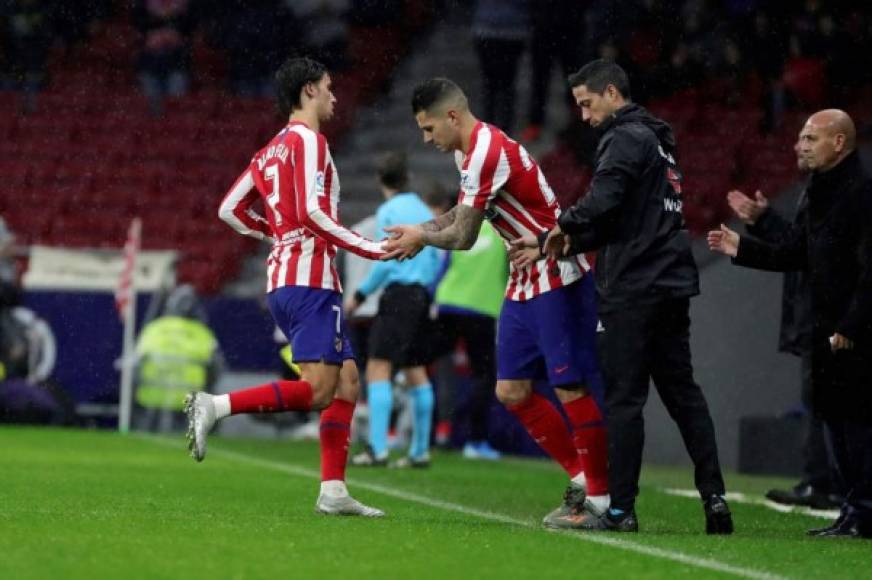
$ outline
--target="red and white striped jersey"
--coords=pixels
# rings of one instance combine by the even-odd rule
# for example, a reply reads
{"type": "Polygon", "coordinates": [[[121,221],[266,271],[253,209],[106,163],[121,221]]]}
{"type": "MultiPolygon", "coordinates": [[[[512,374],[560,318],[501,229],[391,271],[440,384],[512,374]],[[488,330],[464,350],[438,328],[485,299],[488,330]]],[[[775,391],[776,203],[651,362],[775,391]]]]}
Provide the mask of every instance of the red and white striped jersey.
{"type": "Polygon", "coordinates": [[[273,241],[273,247],[267,262],[268,268],[267,293],[284,286],[303,286],[341,291],[340,280],[334,265],[337,246],[368,259],[376,259],[385,253],[380,244],[365,238],[341,225],[338,213],[340,186],[337,172],[324,136],[300,122],[291,122],[272,139],[269,144],[254,155],[250,164],[225,196],[219,211],[219,217],[242,234],[273,241]],[[253,210],[252,205],[259,196],[263,200],[266,218],[253,210]]]}
{"type": "MultiPolygon", "coordinates": [[[[536,236],[555,227],[560,213],[558,202],[537,163],[522,146],[494,126],[479,121],[474,128],[469,149],[465,155],[457,150],[455,157],[461,176],[459,203],[480,209],[506,242],[528,235],[536,236]]],[[[511,265],[506,294],[507,300],[524,301],[556,288],[565,286],[583,277],[591,268],[583,254],[559,260],[544,258],[522,269],[511,265]]]]}

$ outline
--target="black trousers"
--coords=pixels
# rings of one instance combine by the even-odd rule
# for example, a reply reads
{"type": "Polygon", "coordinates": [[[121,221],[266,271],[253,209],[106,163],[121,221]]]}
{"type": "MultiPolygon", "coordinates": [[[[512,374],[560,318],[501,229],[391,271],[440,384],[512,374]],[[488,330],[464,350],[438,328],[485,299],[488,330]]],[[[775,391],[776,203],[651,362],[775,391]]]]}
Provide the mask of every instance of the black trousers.
{"type": "MultiPolygon", "coordinates": [[[[824,421],[812,412],[810,412],[804,448],[804,476],[802,484],[808,484],[823,493],[842,493],[838,484],[834,468],[826,442],[824,421]]],[[[801,374],[802,387],[801,396],[803,404],[807,409],[812,410],[812,384],[811,355],[803,355],[801,365],[801,374]]]]}
{"type": "Polygon", "coordinates": [[[825,420],[830,447],[835,461],[840,483],[846,494],[842,512],[856,518],[864,529],[864,533],[872,534],[872,424],[846,420],[829,419],[825,420]]]}
{"type": "MultiPolygon", "coordinates": [[[[548,99],[552,69],[556,66],[560,66],[560,73],[564,78],[575,72],[583,61],[579,51],[581,32],[573,22],[568,25],[556,21],[553,17],[545,17],[543,22],[534,24],[531,46],[532,81],[530,94],[529,115],[529,123],[541,126],[545,120],[545,112],[548,99]]],[[[567,89],[564,100],[571,111],[576,106],[567,89]]]]}
{"type": "Polygon", "coordinates": [[[523,41],[486,38],[478,38],[475,44],[479,59],[483,83],[483,95],[482,120],[494,124],[509,134],[513,133],[515,102],[515,85],[518,68],[525,46],[523,41]]]}
{"type": "Polygon", "coordinates": [[[470,441],[485,441],[488,437],[488,417],[491,404],[495,397],[496,371],[495,349],[496,341],[496,320],[488,316],[467,315],[456,313],[441,313],[438,320],[440,340],[444,341],[444,352],[453,352],[454,345],[460,338],[465,342],[472,378],[468,404],[470,436],[470,441]]]}
{"type": "Polygon", "coordinates": [[[689,299],[667,299],[651,305],[631,306],[599,315],[604,328],[598,337],[599,354],[605,383],[605,397],[609,446],[609,482],[612,507],[625,510],[633,509],[638,490],[644,442],[644,424],[643,413],[651,379],[671,417],[676,423],[695,468],[695,484],[702,497],[726,493],[720,468],[713,424],[705,398],[699,386],[694,382],[689,341],[689,299]]]}

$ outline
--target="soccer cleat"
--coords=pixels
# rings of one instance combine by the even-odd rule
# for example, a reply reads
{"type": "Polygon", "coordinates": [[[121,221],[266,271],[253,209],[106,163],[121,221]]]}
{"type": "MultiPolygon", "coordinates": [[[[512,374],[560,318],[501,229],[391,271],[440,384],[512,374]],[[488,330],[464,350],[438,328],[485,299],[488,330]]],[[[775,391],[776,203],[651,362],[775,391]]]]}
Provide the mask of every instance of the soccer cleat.
{"type": "Polygon", "coordinates": [[[723,497],[719,495],[713,495],[704,501],[704,508],[706,523],[706,533],[712,535],[729,535],[733,533],[734,528],[730,510],[727,503],[723,497]]]}
{"type": "Polygon", "coordinates": [[[464,458],[476,460],[486,460],[495,461],[501,459],[501,453],[492,447],[490,445],[487,441],[480,441],[478,442],[467,442],[464,446],[462,454],[464,458]]]}
{"type": "Polygon", "coordinates": [[[348,495],[340,496],[332,496],[324,494],[320,494],[315,507],[317,512],[327,515],[354,516],[370,517],[371,518],[384,517],[385,513],[381,510],[371,507],[365,505],[348,495]]]}
{"type": "Polygon", "coordinates": [[[561,519],[567,516],[580,514],[584,508],[587,495],[584,487],[571,481],[564,492],[562,504],[544,517],[542,522],[545,527],[559,528],[564,526],[561,525],[561,519]]]}
{"type": "Polygon", "coordinates": [[[426,454],[421,457],[417,458],[409,456],[406,456],[390,463],[388,467],[401,469],[414,468],[428,468],[431,466],[431,462],[429,454],[426,454]]]}
{"type": "Polygon", "coordinates": [[[388,464],[388,458],[386,454],[384,457],[377,457],[373,451],[371,446],[367,445],[363,451],[351,457],[348,463],[352,466],[361,467],[386,467],[388,464]]]}
{"type": "Polygon", "coordinates": [[[185,399],[184,411],[188,419],[188,428],[186,434],[190,454],[196,461],[200,462],[205,458],[207,447],[206,442],[207,436],[216,423],[216,414],[212,395],[200,392],[192,392],[187,395],[185,399]]]}

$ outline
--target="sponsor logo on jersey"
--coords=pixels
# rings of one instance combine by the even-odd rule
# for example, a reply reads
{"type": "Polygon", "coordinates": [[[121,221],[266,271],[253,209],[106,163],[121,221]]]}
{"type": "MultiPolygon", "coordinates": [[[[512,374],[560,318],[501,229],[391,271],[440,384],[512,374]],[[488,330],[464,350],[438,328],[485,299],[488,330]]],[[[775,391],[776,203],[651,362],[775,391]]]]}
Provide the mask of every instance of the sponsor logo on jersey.
{"type": "Polygon", "coordinates": [[[469,191],[470,183],[470,177],[467,171],[462,171],[460,181],[460,187],[462,191],[467,192],[469,191]]]}

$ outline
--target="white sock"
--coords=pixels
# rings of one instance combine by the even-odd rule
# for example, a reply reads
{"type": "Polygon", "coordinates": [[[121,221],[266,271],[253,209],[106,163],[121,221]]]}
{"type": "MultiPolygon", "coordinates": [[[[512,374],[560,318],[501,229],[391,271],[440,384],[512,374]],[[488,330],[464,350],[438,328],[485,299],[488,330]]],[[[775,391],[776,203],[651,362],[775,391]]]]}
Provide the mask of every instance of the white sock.
{"type": "Polygon", "coordinates": [[[335,497],[343,497],[348,496],[348,493],[345,482],[340,480],[321,481],[320,494],[335,497]]]}
{"type": "Polygon", "coordinates": [[[230,415],[231,413],[230,398],[228,394],[217,395],[212,398],[217,420],[221,419],[230,415]]]}
{"type": "Polygon", "coordinates": [[[587,497],[587,501],[593,506],[596,511],[598,515],[603,513],[609,508],[610,504],[610,494],[604,494],[606,495],[590,496],[587,497]]]}
{"type": "Polygon", "coordinates": [[[586,477],[583,471],[580,471],[575,477],[571,478],[572,482],[586,489],[587,489],[587,484],[586,477]]]}

